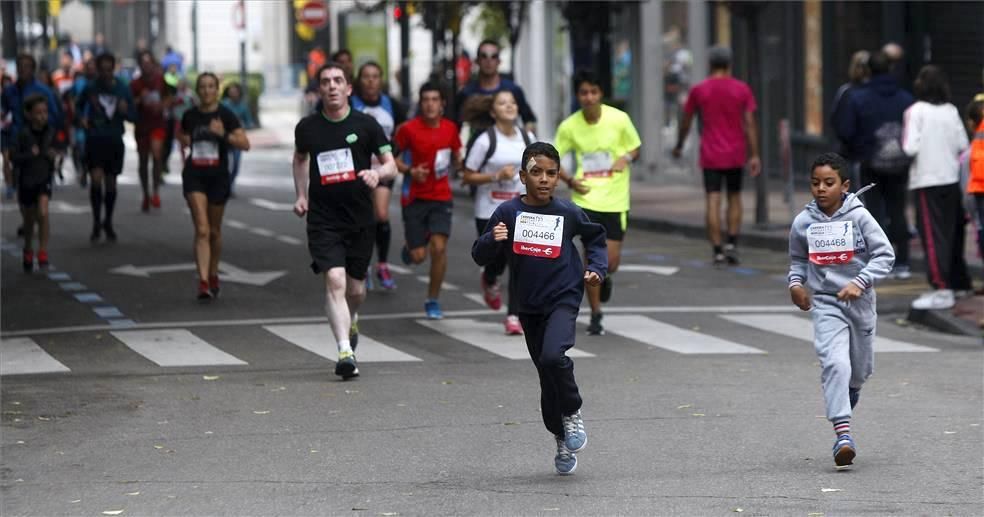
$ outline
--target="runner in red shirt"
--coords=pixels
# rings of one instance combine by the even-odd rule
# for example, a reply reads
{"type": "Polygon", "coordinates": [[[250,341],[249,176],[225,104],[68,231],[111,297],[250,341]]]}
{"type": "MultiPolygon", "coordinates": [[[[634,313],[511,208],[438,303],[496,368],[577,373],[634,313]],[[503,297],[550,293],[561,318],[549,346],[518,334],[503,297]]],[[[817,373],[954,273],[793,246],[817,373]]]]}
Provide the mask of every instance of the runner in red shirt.
{"type": "Polygon", "coordinates": [[[160,68],[151,52],[143,50],[140,54],[140,63],[141,76],[131,82],[131,93],[136,104],[138,116],[135,126],[135,138],[138,150],[138,168],[143,194],[142,210],[147,213],[151,207],[160,208],[159,187],[162,181],[164,142],[166,138],[166,121],[165,114],[166,104],[164,79],[160,68]],[[147,160],[153,158],[153,171],[152,198],[150,194],[151,187],[147,160]]]}
{"type": "Polygon", "coordinates": [[[446,101],[442,90],[435,83],[426,83],[421,87],[419,97],[420,104],[419,115],[401,126],[395,134],[394,143],[398,150],[410,152],[412,165],[400,164],[400,170],[409,170],[404,182],[402,204],[406,243],[400,254],[406,264],[421,264],[430,253],[431,261],[429,290],[425,308],[428,319],[441,319],[443,315],[438,300],[447,266],[446,245],[451,231],[452,211],[452,196],[450,178],[453,172],[461,170],[462,162],[461,154],[462,146],[455,123],[443,117],[446,101]]]}

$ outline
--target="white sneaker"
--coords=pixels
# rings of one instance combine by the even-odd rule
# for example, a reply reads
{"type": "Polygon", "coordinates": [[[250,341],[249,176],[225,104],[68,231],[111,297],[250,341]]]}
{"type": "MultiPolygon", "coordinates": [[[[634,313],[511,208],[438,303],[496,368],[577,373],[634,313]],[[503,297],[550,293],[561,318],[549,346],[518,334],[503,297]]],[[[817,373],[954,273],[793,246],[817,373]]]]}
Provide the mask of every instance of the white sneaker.
{"type": "Polygon", "coordinates": [[[954,291],[947,289],[941,289],[925,293],[911,303],[911,308],[919,310],[942,310],[952,308],[955,304],[954,291]]]}
{"type": "Polygon", "coordinates": [[[891,277],[898,280],[907,280],[912,277],[911,270],[909,266],[896,266],[891,273],[891,277]]]}

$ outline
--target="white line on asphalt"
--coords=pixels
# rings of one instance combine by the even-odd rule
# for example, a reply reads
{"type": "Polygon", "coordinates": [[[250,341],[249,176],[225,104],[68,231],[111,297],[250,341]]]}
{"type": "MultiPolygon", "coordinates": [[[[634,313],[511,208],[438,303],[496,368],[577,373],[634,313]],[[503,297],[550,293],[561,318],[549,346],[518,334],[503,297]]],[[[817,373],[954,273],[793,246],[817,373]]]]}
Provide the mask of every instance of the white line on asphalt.
{"type": "MultiPolygon", "coordinates": [[[[317,324],[285,325],[263,326],[266,330],[291,343],[317,355],[333,361],[337,360],[337,350],[330,326],[326,322],[317,324]]],[[[356,351],[358,362],[410,362],[421,361],[421,359],[381,343],[364,334],[360,334],[356,351]]]]}
{"type": "Polygon", "coordinates": [[[162,367],[183,366],[242,365],[247,363],[211,345],[187,330],[179,329],[171,330],[139,330],[115,331],[110,333],[134,351],[162,367]]]}
{"type": "Polygon", "coordinates": [[[88,303],[102,302],[103,298],[99,294],[95,293],[81,293],[74,295],[78,302],[88,303]]]}
{"type": "MultiPolygon", "coordinates": [[[[447,282],[443,282],[440,290],[449,291],[455,291],[459,290],[458,286],[447,282]]],[[[425,275],[419,275],[415,278],[420,282],[425,284],[429,284],[430,280],[429,276],[425,275]]]]}
{"type": "Polygon", "coordinates": [[[388,267],[391,271],[396,273],[401,274],[407,275],[412,273],[412,270],[410,268],[390,263],[389,262],[388,267]]]}
{"type": "Polygon", "coordinates": [[[257,198],[250,198],[249,203],[260,208],[262,208],[274,211],[293,211],[293,203],[279,203],[265,199],[257,198]]]}
{"type": "Polygon", "coordinates": [[[60,372],[67,372],[71,370],[55,359],[41,348],[34,340],[26,337],[0,340],[0,354],[3,358],[0,362],[0,375],[13,375],[60,372]]]}
{"type": "MultiPolygon", "coordinates": [[[[694,331],[688,330],[640,315],[614,315],[606,314],[603,321],[606,331],[641,342],[645,344],[683,354],[764,354],[764,351],[694,331]]],[[[587,324],[589,319],[586,315],[578,318],[579,322],[587,324]]]]}
{"type": "MultiPolygon", "coordinates": [[[[772,315],[735,314],[718,316],[729,321],[758,329],[810,342],[814,340],[812,321],[809,319],[791,315],[772,315]]],[[[938,349],[891,339],[876,335],[873,347],[875,352],[938,352],[938,349]]]]}
{"type": "Polygon", "coordinates": [[[248,231],[256,235],[269,238],[274,236],[276,234],[272,231],[264,228],[259,228],[255,227],[248,230],[248,231]]]}
{"type": "Polygon", "coordinates": [[[662,275],[673,275],[679,271],[679,267],[667,266],[631,264],[621,264],[618,269],[618,273],[625,272],[643,272],[662,275]]]}
{"type": "MultiPolygon", "coordinates": [[[[776,314],[789,313],[797,309],[791,305],[777,305],[775,306],[675,306],[671,307],[651,306],[630,306],[618,307],[606,306],[605,314],[664,313],[766,313],[776,314]]],[[[265,318],[224,320],[202,320],[135,323],[134,329],[198,328],[209,327],[314,323],[327,321],[325,316],[301,316],[297,317],[265,318]]],[[[7,338],[12,337],[59,334],[76,332],[101,331],[113,328],[108,325],[78,325],[60,327],[27,329],[0,333],[0,337],[7,338]]],[[[380,314],[359,314],[360,321],[380,321],[402,319],[418,319],[424,316],[422,311],[380,314]]],[[[446,318],[461,317],[480,317],[489,315],[489,309],[451,310],[443,312],[446,318]]],[[[582,308],[583,314],[590,314],[590,309],[582,308]]]]}
{"type": "Polygon", "coordinates": [[[277,240],[284,243],[292,245],[303,245],[304,243],[303,241],[297,238],[291,236],[285,235],[281,235],[276,237],[277,240]]]}
{"type": "MultiPolygon", "coordinates": [[[[485,322],[472,319],[445,319],[441,320],[417,320],[417,323],[455,339],[502,357],[515,360],[530,358],[523,336],[505,336],[503,324],[485,322]]],[[[571,357],[594,357],[594,355],[577,349],[570,349],[566,354],[571,357]]]]}
{"type": "Polygon", "coordinates": [[[249,225],[240,221],[233,219],[226,219],[226,225],[232,228],[237,229],[244,230],[249,228],[249,225]]]}
{"type": "Polygon", "coordinates": [[[87,289],[85,285],[78,282],[63,282],[59,284],[60,288],[66,291],[81,291],[87,289]]]}

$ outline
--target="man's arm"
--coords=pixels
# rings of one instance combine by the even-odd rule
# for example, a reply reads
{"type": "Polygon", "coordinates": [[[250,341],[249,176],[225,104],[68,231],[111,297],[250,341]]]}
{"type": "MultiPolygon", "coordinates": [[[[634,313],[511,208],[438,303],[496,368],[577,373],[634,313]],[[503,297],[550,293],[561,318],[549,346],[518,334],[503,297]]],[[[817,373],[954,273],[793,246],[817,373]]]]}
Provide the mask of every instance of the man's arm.
{"type": "Polygon", "coordinates": [[[749,153],[748,166],[750,175],[753,177],[757,176],[761,170],[761,162],[759,156],[757,123],[753,111],[745,111],[744,116],[744,126],[745,134],[749,149],[749,153]]]}
{"type": "Polygon", "coordinates": [[[379,178],[380,181],[387,181],[396,177],[398,173],[397,164],[392,152],[387,152],[379,155],[379,161],[382,163],[378,170],[379,178]]]}
{"type": "Polygon", "coordinates": [[[679,158],[681,156],[683,147],[687,137],[690,131],[694,115],[694,111],[685,111],[679,125],[677,143],[673,149],[672,153],[675,158],[679,158]]]}
{"type": "Polygon", "coordinates": [[[307,153],[299,152],[295,150],[292,163],[293,175],[296,197],[297,199],[294,206],[294,211],[300,218],[306,214],[308,207],[308,201],[307,194],[309,183],[308,169],[309,167],[309,157],[307,153]]]}

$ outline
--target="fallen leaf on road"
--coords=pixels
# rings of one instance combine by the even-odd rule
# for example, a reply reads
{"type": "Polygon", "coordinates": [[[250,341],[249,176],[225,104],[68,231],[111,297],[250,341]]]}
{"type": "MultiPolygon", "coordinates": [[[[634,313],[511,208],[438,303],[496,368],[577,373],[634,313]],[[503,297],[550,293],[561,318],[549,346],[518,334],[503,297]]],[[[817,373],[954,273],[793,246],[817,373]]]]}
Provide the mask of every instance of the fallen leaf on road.
{"type": "Polygon", "coordinates": [[[744,510],[742,508],[738,507],[739,508],[734,508],[732,511],[736,513],[742,513],[744,510]]]}
{"type": "Polygon", "coordinates": [[[73,504],[81,502],[83,500],[79,499],[74,500],[71,501],[69,502],[73,504]]]}
{"type": "Polygon", "coordinates": [[[356,394],[360,393],[359,390],[351,390],[347,389],[343,392],[346,394],[356,394]]]}
{"type": "Polygon", "coordinates": [[[50,421],[51,419],[50,417],[42,416],[37,416],[38,420],[45,421],[50,421]]]}
{"type": "Polygon", "coordinates": [[[319,451],[315,449],[311,449],[310,452],[311,453],[318,453],[319,451]]]}
{"type": "Polygon", "coordinates": [[[368,511],[368,508],[353,507],[352,510],[353,511],[368,511]]]}
{"type": "Polygon", "coordinates": [[[701,413],[692,413],[692,416],[697,417],[702,417],[706,415],[702,413],[701,413]]]}
{"type": "Polygon", "coordinates": [[[285,391],[287,390],[287,388],[283,386],[280,386],[280,387],[269,390],[272,392],[285,391]]]}
{"type": "Polygon", "coordinates": [[[111,515],[109,516],[119,515],[123,513],[123,510],[109,510],[107,511],[103,511],[102,514],[105,515],[111,515]]]}
{"type": "Polygon", "coordinates": [[[508,426],[512,426],[521,425],[517,422],[504,422],[503,425],[508,426]]]}
{"type": "Polygon", "coordinates": [[[977,423],[974,424],[970,424],[970,427],[978,427],[981,425],[977,423]]]}
{"type": "Polygon", "coordinates": [[[956,432],[954,431],[944,431],[944,434],[950,435],[952,434],[956,434],[956,432]]]}
{"type": "Polygon", "coordinates": [[[399,403],[401,404],[397,404],[397,407],[407,407],[407,405],[405,404],[399,403]]]}
{"type": "Polygon", "coordinates": [[[204,434],[209,435],[215,434],[211,431],[205,431],[204,434]]]}
{"type": "Polygon", "coordinates": [[[678,409],[682,409],[691,408],[692,406],[692,404],[684,404],[686,405],[681,405],[676,408],[678,409]]]}
{"type": "Polygon", "coordinates": [[[14,443],[19,444],[24,444],[27,443],[23,440],[18,440],[14,443]]]}
{"type": "Polygon", "coordinates": [[[902,318],[897,318],[895,321],[896,324],[903,327],[908,326],[910,322],[906,319],[902,318]]]}
{"type": "Polygon", "coordinates": [[[692,329],[694,331],[700,331],[701,329],[701,327],[699,326],[693,326],[692,329]]]}
{"type": "Polygon", "coordinates": [[[160,445],[154,445],[154,448],[157,449],[164,449],[164,446],[160,445]]]}
{"type": "Polygon", "coordinates": [[[268,410],[265,410],[261,411],[253,411],[254,414],[259,415],[265,415],[270,413],[270,411],[268,410]]]}
{"type": "Polygon", "coordinates": [[[202,380],[208,381],[212,381],[217,380],[221,377],[217,375],[204,375],[202,380]]]}
{"type": "Polygon", "coordinates": [[[561,509],[557,508],[543,508],[542,511],[558,511],[561,509]]]}
{"type": "Polygon", "coordinates": [[[821,488],[821,492],[825,492],[823,493],[830,492],[838,492],[842,491],[842,489],[830,488],[821,488]]]}
{"type": "Polygon", "coordinates": [[[17,401],[13,401],[12,400],[11,405],[18,406],[22,405],[21,404],[21,402],[17,401]]]}
{"type": "Polygon", "coordinates": [[[816,512],[818,513],[810,513],[809,512],[808,517],[824,517],[824,514],[822,513],[816,512]]]}
{"type": "Polygon", "coordinates": [[[378,515],[385,517],[390,517],[400,515],[396,512],[383,512],[378,515]]]}
{"type": "Polygon", "coordinates": [[[133,492],[129,492],[124,495],[130,496],[133,496],[140,495],[141,492],[137,491],[133,492]]]}
{"type": "Polygon", "coordinates": [[[450,385],[453,384],[453,381],[449,380],[444,380],[446,381],[442,381],[442,384],[446,385],[450,385]]]}

